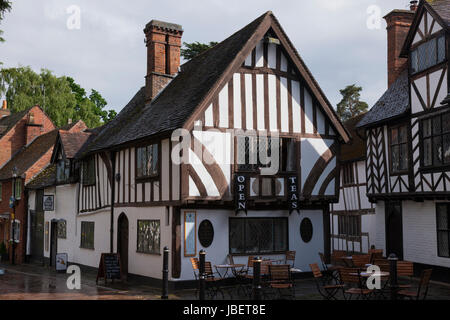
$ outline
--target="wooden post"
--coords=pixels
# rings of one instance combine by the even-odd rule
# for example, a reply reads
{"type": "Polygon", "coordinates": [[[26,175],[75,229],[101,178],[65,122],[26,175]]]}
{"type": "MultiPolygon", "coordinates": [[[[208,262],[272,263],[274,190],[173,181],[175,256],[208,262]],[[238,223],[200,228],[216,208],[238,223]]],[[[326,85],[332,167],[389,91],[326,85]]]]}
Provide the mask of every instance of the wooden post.
{"type": "Polygon", "coordinates": [[[390,265],[390,282],[391,300],[396,300],[397,296],[398,283],[397,272],[397,263],[398,259],[396,255],[393,253],[391,254],[390,254],[388,258],[390,265]]]}
{"type": "Polygon", "coordinates": [[[162,272],[163,274],[162,293],[161,299],[165,299],[164,300],[168,299],[168,272],[169,272],[168,268],[168,264],[169,250],[167,246],[164,247],[163,256],[163,268],[162,272]]]}
{"type": "Polygon", "coordinates": [[[205,300],[205,260],[206,252],[202,249],[199,253],[199,300],[205,300]]]}
{"type": "Polygon", "coordinates": [[[262,261],[260,257],[257,257],[253,262],[253,296],[254,300],[261,300],[261,263],[262,261]]]}

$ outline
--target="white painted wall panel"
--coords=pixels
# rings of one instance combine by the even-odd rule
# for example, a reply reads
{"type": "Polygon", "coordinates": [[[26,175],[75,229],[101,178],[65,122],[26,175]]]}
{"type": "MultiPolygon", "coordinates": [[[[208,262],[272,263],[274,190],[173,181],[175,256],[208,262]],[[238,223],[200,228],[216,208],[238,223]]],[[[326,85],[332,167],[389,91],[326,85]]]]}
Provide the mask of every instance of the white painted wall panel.
{"type": "Polygon", "coordinates": [[[253,129],[253,101],[252,90],[255,90],[252,85],[252,75],[250,74],[245,74],[245,83],[246,109],[246,129],[253,129]]]}
{"type": "Polygon", "coordinates": [[[229,110],[228,105],[228,84],[225,84],[225,85],[219,94],[219,127],[225,128],[229,127],[229,123],[228,114],[229,110]]]}
{"type": "Polygon", "coordinates": [[[233,102],[234,106],[233,110],[234,114],[233,113],[234,123],[234,128],[241,129],[242,127],[242,110],[241,103],[242,105],[241,98],[241,78],[239,73],[235,73],[233,76],[233,102]]]}
{"type": "Polygon", "coordinates": [[[257,102],[257,129],[260,130],[264,130],[265,128],[265,115],[264,94],[264,76],[260,74],[256,74],[256,80],[257,96],[256,94],[257,102]]]}
{"type": "Polygon", "coordinates": [[[277,105],[276,100],[277,102],[276,89],[276,80],[277,80],[275,75],[268,75],[268,87],[269,93],[268,91],[269,105],[269,113],[270,131],[278,131],[277,124],[277,105]]]}
{"type": "Polygon", "coordinates": [[[296,134],[301,132],[301,109],[300,111],[301,105],[300,83],[297,81],[293,81],[291,82],[292,88],[291,86],[292,92],[292,112],[293,130],[296,134]]]}
{"type": "Polygon", "coordinates": [[[304,93],[305,99],[305,132],[308,133],[313,133],[313,103],[312,98],[308,91],[308,90],[305,89],[304,93]]]}
{"type": "Polygon", "coordinates": [[[288,99],[288,93],[287,82],[287,78],[281,76],[280,81],[280,92],[281,98],[280,96],[281,106],[281,131],[284,132],[288,132],[289,130],[289,124],[290,118],[289,120],[288,99]]]}

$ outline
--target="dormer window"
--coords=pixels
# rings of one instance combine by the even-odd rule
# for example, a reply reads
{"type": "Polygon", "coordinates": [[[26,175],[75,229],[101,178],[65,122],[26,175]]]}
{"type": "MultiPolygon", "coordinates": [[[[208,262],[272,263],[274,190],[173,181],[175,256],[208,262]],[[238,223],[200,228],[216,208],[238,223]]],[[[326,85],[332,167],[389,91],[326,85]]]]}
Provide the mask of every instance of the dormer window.
{"type": "Polygon", "coordinates": [[[450,165],[450,113],[445,113],[447,114],[439,115],[425,119],[421,121],[421,142],[422,148],[421,152],[422,156],[422,162],[421,160],[422,167],[437,167],[450,165]]]}
{"type": "Polygon", "coordinates": [[[443,35],[429,40],[425,43],[421,44],[413,50],[411,52],[411,73],[414,74],[425,70],[444,61],[446,58],[446,45],[445,36],[443,35]]]}

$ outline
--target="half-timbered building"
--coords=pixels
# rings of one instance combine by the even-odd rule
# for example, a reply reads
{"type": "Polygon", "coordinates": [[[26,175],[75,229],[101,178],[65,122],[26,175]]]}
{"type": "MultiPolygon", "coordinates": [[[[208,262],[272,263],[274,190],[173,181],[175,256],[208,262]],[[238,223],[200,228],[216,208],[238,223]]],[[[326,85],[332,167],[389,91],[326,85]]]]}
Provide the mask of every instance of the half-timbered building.
{"type": "Polygon", "coordinates": [[[318,260],[318,252],[330,253],[330,227],[329,204],[339,200],[339,144],[349,142],[349,135],[338,119],[331,105],[273,14],[268,12],[222,42],[180,66],[180,50],[183,31],[180,25],[153,20],[144,29],[148,54],[146,86],[141,88],[115,119],[100,129],[81,153],[81,169],[77,205],[76,229],[81,233],[80,246],[86,253],[82,260],[74,256],[72,262],[97,267],[102,252],[119,252],[124,273],[161,279],[162,252],[166,245],[171,252],[170,275],[172,281],[194,279],[190,260],[203,248],[207,253],[207,260],[217,264],[225,262],[229,253],[235,255],[235,262],[247,262],[248,255],[262,255],[268,258],[283,258],[287,250],[297,251],[295,267],[308,271],[308,264],[318,260]]]}
{"type": "Polygon", "coordinates": [[[449,90],[448,73],[448,54],[450,15],[450,1],[436,0],[434,1],[421,1],[416,11],[395,10],[386,16],[388,27],[388,58],[389,88],[358,125],[364,129],[367,143],[367,196],[376,205],[377,237],[375,241],[377,247],[384,248],[386,254],[394,253],[401,258],[423,265],[450,267],[449,235],[450,195],[450,111],[448,95],[449,90]]]}
{"type": "Polygon", "coordinates": [[[350,143],[341,145],[340,160],[340,185],[339,202],[330,204],[331,224],[331,242],[332,250],[343,250],[349,253],[367,253],[371,246],[375,244],[375,205],[369,202],[366,192],[367,185],[366,172],[366,144],[357,131],[356,126],[365,114],[361,114],[346,121],[344,125],[352,137],[350,143]]]}

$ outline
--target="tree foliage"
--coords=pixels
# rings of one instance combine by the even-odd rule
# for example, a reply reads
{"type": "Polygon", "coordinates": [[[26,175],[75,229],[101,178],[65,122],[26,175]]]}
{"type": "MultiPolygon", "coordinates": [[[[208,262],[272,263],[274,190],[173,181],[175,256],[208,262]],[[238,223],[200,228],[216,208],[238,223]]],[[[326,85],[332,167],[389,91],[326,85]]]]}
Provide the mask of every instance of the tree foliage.
{"type": "Polygon", "coordinates": [[[367,111],[368,109],[368,105],[366,102],[360,101],[360,92],[362,91],[362,87],[359,87],[354,84],[353,85],[349,85],[345,88],[339,91],[343,97],[341,101],[337,104],[337,113],[341,120],[345,121],[367,111]]]}
{"type": "Polygon", "coordinates": [[[181,56],[186,60],[190,60],[198,55],[203,52],[209,49],[218,44],[218,42],[209,42],[209,44],[206,44],[198,42],[189,43],[183,42],[183,44],[184,48],[181,48],[181,56]]]}
{"type": "MultiPolygon", "coordinates": [[[[11,1],[7,0],[0,0],[0,23],[4,16],[5,13],[10,11],[11,9],[11,1]]],[[[4,42],[5,41],[1,36],[3,33],[2,29],[1,31],[0,29],[0,42],[4,42]]]]}
{"type": "Polygon", "coordinates": [[[17,112],[22,111],[34,105],[40,105],[55,124],[57,126],[62,126],[68,123],[69,119],[73,121],[83,120],[89,128],[96,127],[111,120],[116,114],[114,110],[104,110],[107,104],[105,100],[98,91],[91,89],[91,95],[87,96],[86,90],[69,77],[57,77],[46,69],[42,69],[39,74],[35,72],[29,67],[20,67],[16,68],[9,68],[0,70],[0,95],[5,95],[8,105],[12,112],[17,112]]]}

